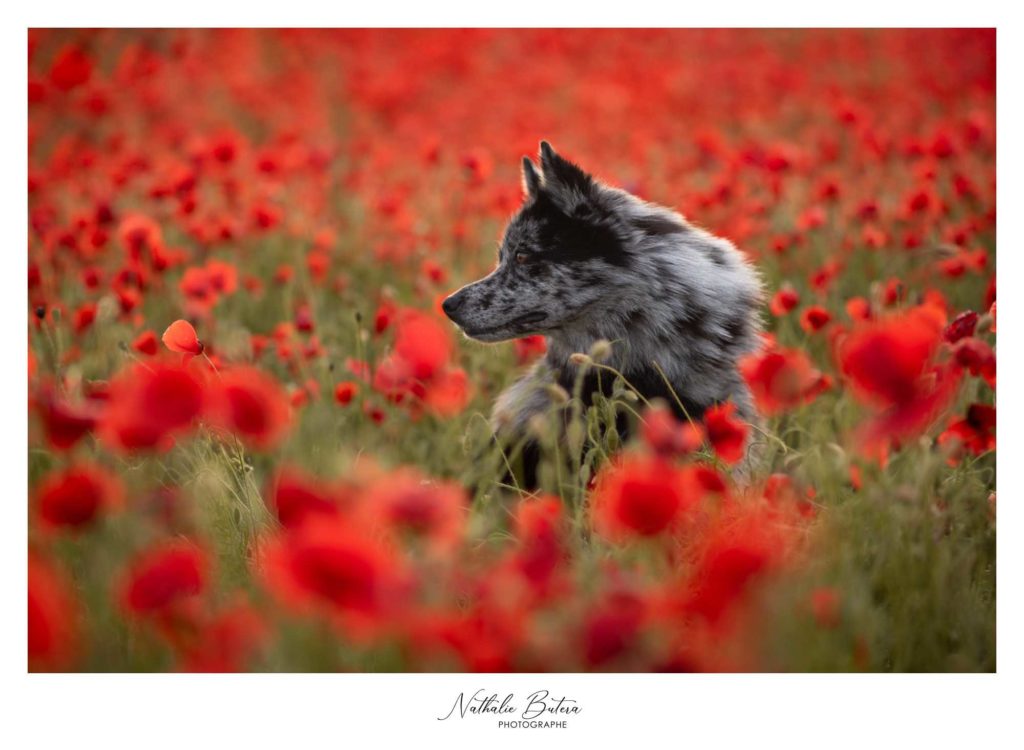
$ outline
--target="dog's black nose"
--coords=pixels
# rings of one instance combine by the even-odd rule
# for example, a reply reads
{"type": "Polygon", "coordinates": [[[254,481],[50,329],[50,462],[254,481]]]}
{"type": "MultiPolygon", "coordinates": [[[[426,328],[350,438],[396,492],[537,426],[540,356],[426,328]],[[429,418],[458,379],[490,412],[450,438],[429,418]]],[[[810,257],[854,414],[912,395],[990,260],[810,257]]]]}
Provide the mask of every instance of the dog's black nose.
{"type": "Polygon", "coordinates": [[[465,301],[465,296],[461,294],[457,293],[446,298],[442,303],[442,309],[449,318],[455,321],[457,312],[463,305],[465,301]]]}

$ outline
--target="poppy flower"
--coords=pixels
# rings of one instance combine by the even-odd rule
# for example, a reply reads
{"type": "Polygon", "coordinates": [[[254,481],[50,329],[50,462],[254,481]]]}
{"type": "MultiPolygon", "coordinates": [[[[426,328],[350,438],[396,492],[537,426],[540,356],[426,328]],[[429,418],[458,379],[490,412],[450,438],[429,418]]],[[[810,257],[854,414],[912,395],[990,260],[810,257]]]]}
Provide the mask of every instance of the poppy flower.
{"type": "Polygon", "coordinates": [[[704,419],[705,431],[709,442],[720,459],[727,464],[734,464],[743,457],[750,428],[747,424],[733,417],[735,406],[732,402],[711,407],[705,412],[704,419]]]}
{"type": "Polygon", "coordinates": [[[544,336],[540,335],[536,335],[517,339],[513,342],[515,350],[517,363],[521,365],[533,360],[533,359],[546,353],[546,340],[544,336]]]}
{"type": "Polygon", "coordinates": [[[461,368],[453,367],[448,361],[454,351],[450,331],[437,318],[416,310],[404,309],[397,312],[397,332],[394,352],[379,363],[373,378],[373,388],[383,394],[393,403],[409,405],[415,414],[425,408],[437,416],[451,416],[461,411],[469,400],[470,388],[466,374],[461,368]]]}
{"type": "Polygon", "coordinates": [[[108,446],[121,451],[144,450],[167,450],[173,442],[173,438],[191,429],[202,412],[207,399],[204,384],[188,367],[162,362],[153,362],[149,364],[136,363],[118,374],[110,384],[108,405],[99,423],[99,435],[108,446]]]}
{"type": "Polygon", "coordinates": [[[291,410],[287,393],[276,380],[262,371],[249,367],[236,367],[223,372],[220,377],[211,380],[208,416],[213,424],[235,435],[251,448],[268,451],[275,446],[285,437],[291,426],[291,410]]]}
{"type": "Polygon", "coordinates": [[[272,507],[282,525],[287,528],[297,527],[309,517],[316,515],[337,516],[341,510],[340,499],[335,489],[314,478],[306,476],[293,469],[283,469],[274,480],[270,494],[272,507]]]}
{"type": "Polygon", "coordinates": [[[643,414],[642,436],[645,442],[656,454],[663,457],[684,456],[699,449],[703,442],[703,434],[699,426],[688,421],[677,420],[671,410],[663,404],[653,406],[643,414]]]}
{"type": "Polygon", "coordinates": [[[726,516],[718,520],[718,525],[709,531],[700,551],[696,564],[683,592],[683,607],[685,612],[699,617],[715,628],[726,627],[731,616],[742,604],[757,581],[777,567],[788,547],[784,532],[785,524],[776,524],[765,512],[747,511],[736,519],[726,516]]]}
{"type": "Polygon", "coordinates": [[[50,82],[60,91],[67,92],[88,82],[92,74],[93,64],[89,56],[79,46],[69,45],[60,50],[54,60],[50,72],[50,82]]]}
{"type": "Polygon", "coordinates": [[[882,407],[896,406],[911,403],[920,397],[927,389],[924,376],[941,340],[944,320],[931,307],[918,307],[907,313],[894,315],[858,326],[840,344],[839,356],[841,368],[857,397],[870,404],[882,407]]]}
{"type": "Polygon", "coordinates": [[[194,545],[183,541],[172,541],[159,544],[142,552],[129,565],[122,578],[120,586],[120,603],[125,612],[134,616],[159,616],[173,613],[204,590],[209,576],[209,562],[205,553],[194,545]]]}
{"type": "Polygon", "coordinates": [[[350,403],[358,392],[358,383],[351,381],[343,381],[336,385],[334,393],[335,401],[341,405],[346,405],[350,403]]]}
{"type": "Polygon", "coordinates": [[[162,337],[162,341],[169,350],[187,355],[196,356],[203,353],[204,345],[199,340],[193,326],[185,320],[177,320],[166,329],[162,337]]]}
{"type": "Polygon", "coordinates": [[[889,445],[896,441],[918,434],[929,426],[948,405],[955,395],[961,374],[955,367],[937,364],[935,359],[945,325],[944,315],[935,307],[924,305],[904,313],[892,315],[858,326],[840,344],[837,352],[841,368],[855,396],[880,411],[863,425],[859,443],[863,451],[872,455],[884,455],[889,445]]]}
{"type": "Polygon", "coordinates": [[[368,527],[381,530],[397,542],[407,543],[421,541],[436,551],[450,551],[460,540],[465,524],[468,506],[464,490],[455,484],[429,481],[417,472],[410,470],[399,470],[372,483],[364,492],[364,499],[361,505],[362,515],[368,527]]]}
{"type": "Polygon", "coordinates": [[[40,396],[35,400],[48,444],[56,450],[65,451],[70,449],[95,428],[101,412],[94,406],[87,403],[79,406],[74,406],[62,400],[49,390],[44,389],[40,396]]]}
{"type": "Polygon", "coordinates": [[[831,315],[825,308],[816,305],[805,308],[800,317],[800,324],[802,329],[809,333],[814,333],[825,327],[831,320],[831,315]]]}
{"type": "MultiPolygon", "coordinates": [[[[963,449],[974,455],[980,455],[985,452],[996,448],[995,430],[996,426],[996,411],[995,407],[979,403],[969,405],[965,418],[952,418],[946,430],[938,438],[939,444],[957,444],[963,449]]],[[[951,463],[956,464],[955,454],[951,463]]]]}
{"type": "Polygon", "coordinates": [[[97,305],[91,302],[87,302],[78,307],[74,312],[72,322],[74,330],[76,334],[81,334],[88,330],[93,324],[95,320],[97,312],[97,305]]]}
{"type": "Polygon", "coordinates": [[[591,609],[585,617],[581,639],[584,663],[591,668],[606,666],[614,660],[622,657],[634,648],[643,623],[644,603],[640,597],[629,592],[613,592],[591,609]]]}
{"type": "Polygon", "coordinates": [[[793,408],[813,398],[818,392],[822,377],[820,372],[813,368],[809,359],[803,351],[795,349],[777,349],[762,352],[744,357],[739,364],[740,372],[750,387],[759,411],[767,415],[777,414],[793,408]]]}
{"type": "Polygon", "coordinates": [[[393,303],[387,302],[382,302],[379,306],[374,315],[374,333],[379,335],[389,328],[396,313],[396,309],[393,303]]]}
{"type": "Polygon", "coordinates": [[[149,329],[140,333],[132,342],[132,349],[141,354],[148,356],[154,356],[159,352],[158,341],[154,332],[149,329]]]}
{"type": "Polygon", "coordinates": [[[383,625],[388,615],[393,616],[400,601],[399,575],[396,563],[378,543],[343,520],[317,516],[288,533],[278,535],[265,542],[259,557],[262,577],[270,591],[285,605],[301,612],[321,612],[341,625],[362,634],[371,634],[368,628],[375,624],[383,625]]]}
{"type": "Polygon", "coordinates": [[[414,310],[403,310],[399,317],[395,345],[395,353],[409,369],[412,378],[423,381],[430,379],[446,365],[453,351],[451,335],[447,327],[434,317],[414,310]]]}
{"type": "Polygon", "coordinates": [[[216,304],[218,300],[218,293],[207,270],[199,267],[191,267],[186,269],[179,282],[179,288],[186,301],[186,312],[194,317],[205,317],[216,304]]]}
{"type": "Polygon", "coordinates": [[[209,284],[218,294],[231,295],[237,290],[238,282],[238,276],[236,267],[229,263],[211,258],[207,263],[205,267],[206,278],[209,284]]]}
{"type": "Polygon", "coordinates": [[[472,394],[466,372],[461,368],[448,367],[442,371],[426,384],[422,397],[423,403],[430,412],[440,417],[446,417],[453,416],[461,412],[466,406],[472,394]]]}
{"type": "Polygon", "coordinates": [[[128,214],[122,219],[118,229],[118,235],[122,245],[134,261],[142,261],[148,252],[150,258],[163,244],[162,234],[159,224],[151,218],[142,214],[128,214]]]}
{"type": "Polygon", "coordinates": [[[28,598],[27,611],[28,621],[27,644],[29,671],[59,671],[72,668],[79,652],[81,636],[78,622],[80,611],[70,585],[55,567],[35,554],[30,553],[28,559],[28,598]]]}
{"type": "Polygon", "coordinates": [[[859,296],[850,298],[845,305],[845,310],[850,318],[855,321],[864,321],[870,319],[871,315],[870,303],[864,298],[859,296]]]}
{"type": "Polygon", "coordinates": [[[983,377],[990,386],[995,387],[996,371],[996,356],[990,345],[978,338],[966,338],[958,342],[953,348],[954,357],[957,364],[961,367],[969,371],[971,375],[983,377]]]}
{"type": "Polygon", "coordinates": [[[969,309],[959,315],[947,326],[943,332],[943,337],[945,341],[952,344],[969,337],[973,336],[975,330],[979,319],[978,313],[969,309]]]}
{"type": "Polygon", "coordinates": [[[36,491],[36,506],[40,519],[48,526],[55,528],[79,529],[92,523],[100,516],[118,508],[122,505],[123,489],[118,478],[98,466],[89,464],[79,464],[49,475],[42,480],[36,491]]]}
{"type": "Polygon", "coordinates": [[[516,567],[534,587],[541,587],[549,583],[565,558],[564,538],[566,521],[563,501],[553,496],[545,496],[520,502],[515,515],[515,532],[519,545],[515,555],[516,567]]]}
{"type": "Polygon", "coordinates": [[[259,612],[246,602],[242,600],[234,602],[212,615],[204,618],[199,622],[194,636],[184,641],[179,648],[181,652],[181,668],[189,672],[214,673],[237,672],[246,668],[247,664],[259,651],[271,634],[267,623],[259,612]]]}
{"type": "Polygon", "coordinates": [[[789,285],[785,285],[779,289],[773,297],[770,303],[770,309],[773,315],[777,316],[781,316],[786,314],[798,306],[800,299],[799,294],[789,285]]]}
{"type": "Polygon", "coordinates": [[[661,534],[680,521],[685,513],[700,502],[701,495],[684,473],[663,459],[655,457],[627,456],[603,469],[597,478],[591,500],[595,526],[602,534],[613,539],[633,537],[651,537],[661,534]]]}

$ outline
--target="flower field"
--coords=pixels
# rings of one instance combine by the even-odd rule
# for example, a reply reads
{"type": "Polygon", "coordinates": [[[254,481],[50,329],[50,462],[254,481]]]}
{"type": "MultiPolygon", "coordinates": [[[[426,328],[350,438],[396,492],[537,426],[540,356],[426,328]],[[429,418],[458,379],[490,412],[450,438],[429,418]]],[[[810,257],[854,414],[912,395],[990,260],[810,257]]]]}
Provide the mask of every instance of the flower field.
{"type": "MultiPolygon", "coordinates": [[[[45,671],[994,671],[996,506],[995,31],[977,30],[30,30],[29,34],[28,455],[28,670],[45,671]],[[765,280],[764,348],[740,364],[763,419],[748,425],[725,403],[696,423],[678,423],[665,403],[648,403],[623,381],[585,410],[578,392],[558,392],[565,409],[529,425],[542,451],[536,493],[520,487],[508,468],[514,447],[495,444],[489,419],[494,398],[546,350],[541,336],[490,346],[465,339],[440,311],[445,296],[493,269],[503,226],[522,201],[519,166],[543,138],[606,182],[673,209],[744,250],[765,280]],[[635,426],[628,438],[614,430],[618,414],[635,426]]],[[[600,369],[610,341],[578,355],[582,367],[600,369]]]]}

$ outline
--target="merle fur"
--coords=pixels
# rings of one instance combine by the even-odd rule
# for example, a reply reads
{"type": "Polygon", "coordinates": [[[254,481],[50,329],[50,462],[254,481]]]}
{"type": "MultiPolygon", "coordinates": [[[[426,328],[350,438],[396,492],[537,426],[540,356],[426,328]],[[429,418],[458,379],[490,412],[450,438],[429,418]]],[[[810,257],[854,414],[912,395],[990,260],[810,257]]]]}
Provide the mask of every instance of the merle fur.
{"type": "MultiPolygon", "coordinates": [[[[647,399],[663,398],[679,415],[699,419],[710,405],[730,401],[736,404],[739,416],[752,422],[755,417],[751,396],[736,367],[739,358],[758,349],[763,285],[754,269],[730,242],[700,229],[675,212],[604,184],[541,142],[539,170],[528,157],[523,159],[524,204],[507,226],[494,272],[459,290],[444,301],[445,312],[471,338],[491,342],[542,333],[547,339],[548,354],[498,397],[492,417],[497,434],[522,435],[530,418],[551,408],[549,384],[558,383],[571,393],[578,373],[570,355],[589,352],[598,340],[612,342],[611,356],[603,363],[617,370],[647,399]]],[[[606,395],[615,376],[586,374],[582,396],[587,404],[599,385],[606,395]]]]}

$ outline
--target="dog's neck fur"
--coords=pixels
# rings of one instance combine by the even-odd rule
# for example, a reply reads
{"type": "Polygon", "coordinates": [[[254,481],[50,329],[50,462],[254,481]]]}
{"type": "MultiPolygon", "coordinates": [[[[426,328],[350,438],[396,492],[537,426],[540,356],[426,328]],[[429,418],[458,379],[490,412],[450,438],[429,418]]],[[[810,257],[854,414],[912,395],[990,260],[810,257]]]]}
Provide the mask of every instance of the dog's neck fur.
{"type": "Polygon", "coordinates": [[[615,278],[615,290],[580,317],[547,336],[547,362],[563,384],[574,381],[578,367],[569,358],[575,353],[589,353],[597,341],[609,341],[612,351],[603,364],[618,371],[632,384],[648,384],[658,396],[666,378],[671,385],[670,404],[677,396],[699,412],[715,403],[732,400],[743,414],[752,414],[749,396],[735,367],[739,358],[757,349],[760,324],[757,311],[761,301],[761,284],[755,272],[733,245],[692,225],[675,212],[645,202],[619,190],[602,186],[602,198],[622,225],[619,229],[630,262],[630,271],[615,278]]]}

